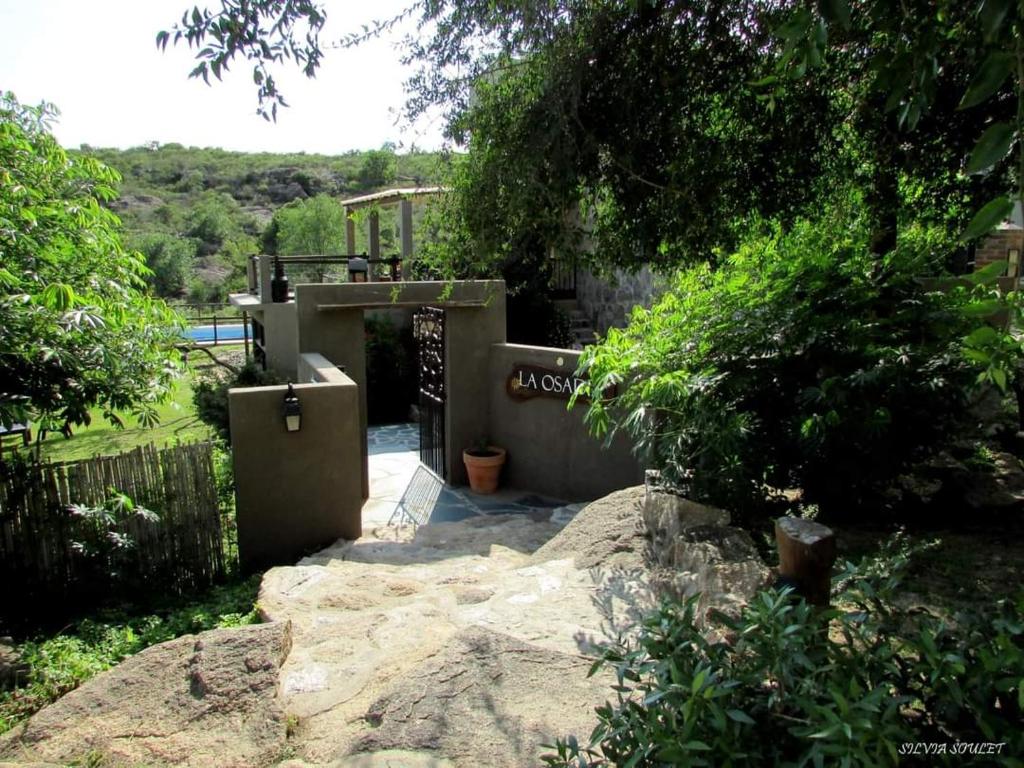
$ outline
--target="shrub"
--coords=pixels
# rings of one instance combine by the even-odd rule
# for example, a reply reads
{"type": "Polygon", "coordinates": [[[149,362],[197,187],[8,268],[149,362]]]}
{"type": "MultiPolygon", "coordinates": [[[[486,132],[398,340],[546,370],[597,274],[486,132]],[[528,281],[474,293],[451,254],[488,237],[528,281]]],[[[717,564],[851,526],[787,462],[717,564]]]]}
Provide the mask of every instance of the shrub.
{"type": "Polygon", "coordinates": [[[136,520],[159,524],[159,514],[135,503],[129,496],[112,490],[108,497],[99,507],[73,503],[68,509],[73,539],[69,545],[78,559],[76,571],[78,579],[85,584],[93,582],[106,591],[127,582],[137,581],[139,561],[132,553],[137,543],[130,533],[131,523],[136,520]]]}
{"type": "Polygon", "coordinates": [[[1019,728],[1024,710],[1024,598],[1002,602],[982,613],[958,615],[952,622],[921,609],[901,610],[892,601],[912,551],[897,540],[876,559],[848,565],[836,591],[839,609],[815,610],[786,590],[761,592],[736,621],[726,621],[733,642],[712,642],[696,627],[696,597],[682,604],[667,603],[645,620],[636,639],[608,648],[595,666],[612,666],[617,678],[615,701],[597,709],[598,722],[588,747],[571,738],[557,742],[544,762],[550,766],[897,765],[914,744],[940,745],[926,759],[929,765],[963,764],[968,743],[1002,743],[999,755],[980,762],[1024,766],[1024,729],[1019,728]]]}
{"type": "Polygon", "coordinates": [[[252,361],[247,361],[244,366],[231,376],[219,371],[197,381],[193,390],[193,400],[198,418],[213,428],[221,439],[230,445],[230,430],[228,404],[228,390],[237,387],[247,387],[271,385],[280,383],[278,377],[271,372],[263,370],[252,361]]]}
{"type": "Polygon", "coordinates": [[[593,397],[586,420],[596,434],[626,429],[644,456],[688,496],[750,516],[764,514],[770,489],[803,488],[805,502],[817,504],[827,516],[867,506],[908,464],[922,459],[957,431],[966,393],[976,375],[962,354],[960,340],[978,323],[961,310],[968,299],[966,291],[927,291],[918,280],[940,256],[916,238],[883,258],[869,252],[866,228],[855,218],[838,212],[818,222],[799,222],[787,233],[778,230],[752,237],[716,269],[697,267],[679,273],[672,289],[650,310],[636,309],[626,330],[610,330],[604,343],[587,350],[580,362],[596,394],[619,388],[613,397],[593,397]]]}

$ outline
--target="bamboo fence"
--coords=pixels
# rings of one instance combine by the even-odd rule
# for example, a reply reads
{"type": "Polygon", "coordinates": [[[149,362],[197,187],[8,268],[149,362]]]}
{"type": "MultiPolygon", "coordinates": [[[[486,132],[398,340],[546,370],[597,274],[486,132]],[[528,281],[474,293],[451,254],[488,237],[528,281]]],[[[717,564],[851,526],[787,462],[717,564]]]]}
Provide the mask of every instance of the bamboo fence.
{"type": "Polygon", "coordinates": [[[227,565],[214,471],[212,445],[204,442],[160,449],[147,445],[119,455],[65,463],[10,462],[0,465],[0,581],[24,599],[48,597],[70,599],[110,588],[153,589],[184,593],[208,586],[225,575],[227,565]],[[155,522],[133,513],[122,514],[105,523],[73,512],[72,505],[99,507],[117,492],[159,515],[155,522]],[[110,548],[111,534],[127,536],[128,548],[110,548]],[[88,540],[100,546],[82,547],[88,540]]]}

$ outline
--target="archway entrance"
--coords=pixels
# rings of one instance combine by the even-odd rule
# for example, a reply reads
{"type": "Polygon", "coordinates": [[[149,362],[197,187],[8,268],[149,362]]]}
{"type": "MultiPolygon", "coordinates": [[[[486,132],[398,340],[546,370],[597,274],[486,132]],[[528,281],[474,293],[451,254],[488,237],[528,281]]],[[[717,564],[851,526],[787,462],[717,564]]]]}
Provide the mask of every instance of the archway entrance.
{"type": "Polygon", "coordinates": [[[444,471],[437,473],[449,483],[464,486],[468,481],[461,459],[462,450],[480,440],[487,432],[490,384],[488,367],[492,345],[506,342],[505,291],[504,281],[454,281],[448,282],[351,283],[332,285],[313,284],[296,286],[296,305],[299,354],[317,352],[342,368],[360,390],[363,474],[363,499],[369,498],[366,432],[367,427],[365,338],[363,312],[370,309],[413,309],[434,308],[433,322],[443,322],[443,343],[432,343],[429,370],[437,378],[432,393],[445,407],[435,415],[433,437],[423,445],[434,449],[432,458],[444,471]]]}

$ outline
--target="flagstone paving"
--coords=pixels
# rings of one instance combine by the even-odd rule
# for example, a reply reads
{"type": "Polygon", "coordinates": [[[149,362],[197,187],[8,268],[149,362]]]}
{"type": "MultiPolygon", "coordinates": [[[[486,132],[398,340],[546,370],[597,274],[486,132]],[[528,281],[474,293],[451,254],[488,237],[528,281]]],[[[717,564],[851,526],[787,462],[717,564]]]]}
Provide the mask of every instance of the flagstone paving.
{"type": "MultiPolygon", "coordinates": [[[[363,528],[372,528],[389,523],[420,462],[418,452],[419,438],[418,427],[415,423],[370,427],[367,434],[369,461],[370,495],[363,508],[363,528]]],[[[515,489],[501,489],[496,493],[487,495],[475,494],[467,488],[446,486],[441,492],[429,516],[429,523],[453,522],[480,515],[520,514],[543,518],[551,518],[562,524],[567,523],[582,505],[578,504],[569,505],[562,501],[515,489]]]]}

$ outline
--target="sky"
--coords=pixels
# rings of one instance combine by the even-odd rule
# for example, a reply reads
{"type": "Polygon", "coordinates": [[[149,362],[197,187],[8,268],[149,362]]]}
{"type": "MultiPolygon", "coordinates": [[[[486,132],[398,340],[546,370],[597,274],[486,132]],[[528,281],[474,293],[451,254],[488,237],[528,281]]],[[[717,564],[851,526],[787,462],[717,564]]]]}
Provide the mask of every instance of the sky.
{"type": "Polygon", "coordinates": [[[240,59],[222,81],[209,86],[187,77],[195,62],[183,43],[162,53],[155,46],[156,32],[169,29],[195,1],[213,9],[217,0],[31,0],[0,0],[0,91],[12,91],[23,104],[54,103],[62,113],[53,131],[63,146],[130,147],[156,142],[254,152],[299,152],[333,154],[376,148],[389,141],[403,148],[437,149],[442,143],[440,119],[424,120],[413,126],[396,124],[404,99],[403,84],[410,72],[401,65],[396,43],[412,24],[353,50],[327,50],[327,44],[373,20],[391,16],[406,6],[408,0],[375,0],[370,4],[347,0],[323,0],[328,19],[320,41],[325,52],[316,80],[309,80],[296,69],[278,66],[273,73],[291,108],[279,110],[276,125],[256,115],[257,97],[250,66],[240,59]]]}

